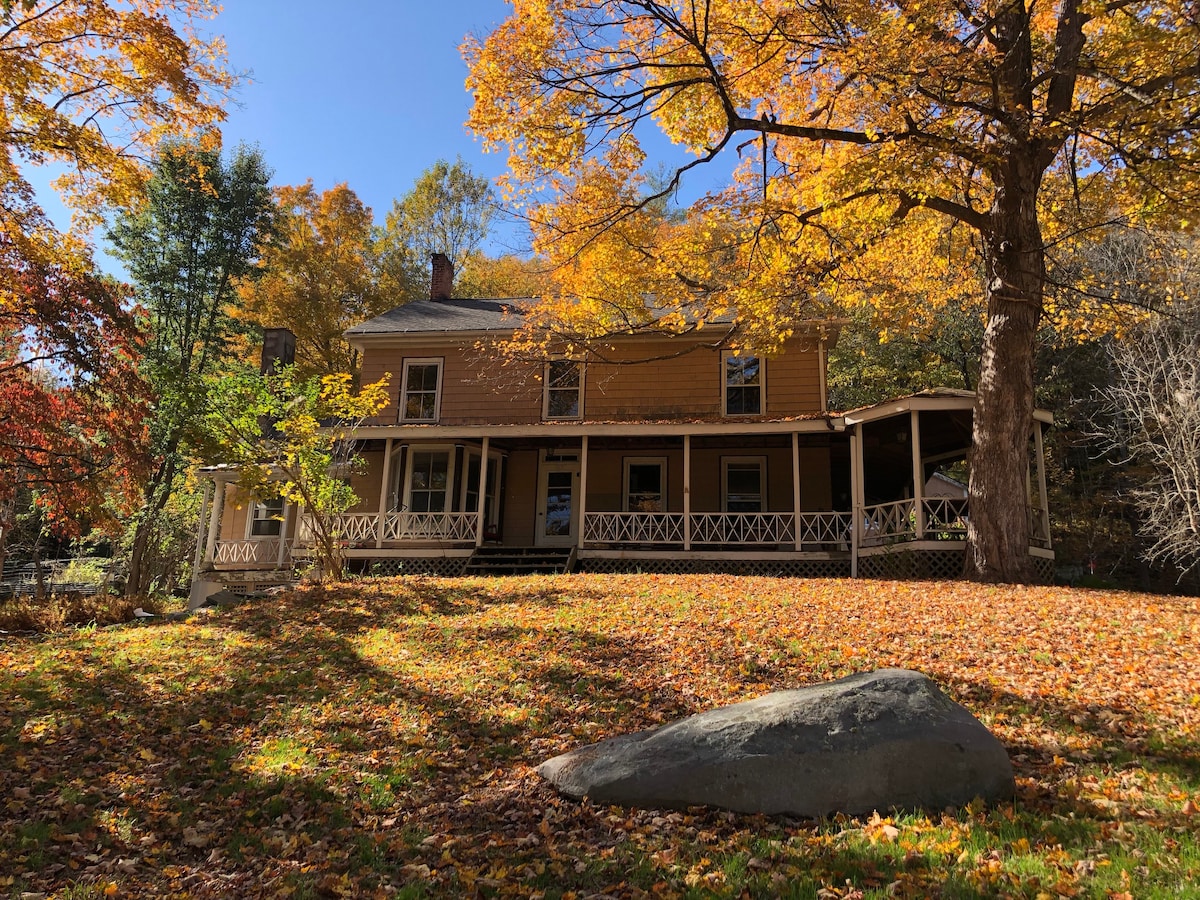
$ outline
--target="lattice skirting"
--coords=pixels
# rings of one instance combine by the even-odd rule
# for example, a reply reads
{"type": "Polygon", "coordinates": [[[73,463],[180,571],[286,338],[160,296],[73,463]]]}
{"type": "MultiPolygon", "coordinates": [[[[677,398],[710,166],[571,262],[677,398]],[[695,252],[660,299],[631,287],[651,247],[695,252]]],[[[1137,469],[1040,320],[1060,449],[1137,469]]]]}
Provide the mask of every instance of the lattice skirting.
{"type": "Polygon", "coordinates": [[[1055,560],[1051,558],[1034,557],[1033,560],[1038,577],[1039,582],[1043,584],[1052,584],[1055,576],[1055,560]]]}
{"type": "Polygon", "coordinates": [[[443,577],[455,577],[463,575],[469,557],[390,558],[370,560],[354,560],[347,562],[350,570],[366,576],[387,577],[406,575],[429,575],[443,577]]]}
{"type": "Polygon", "coordinates": [[[850,576],[849,559],[751,560],[721,560],[674,558],[617,559],[609,558],[581,558],[578,563],[578,571],[605,574],[724,574],[778,577],[835,578],[850,576]]]}
{"type": "Polygon", "coordinates": [[[962,577],[964,560],[962,550],[897,550],[893,552],[861,557],[858,568],[860,577],[888,579],[907,579],[952,580],[962,577]]]}
{"type": "MultiPolygon", "coordinates": [[[[909,550],[899,549],[892,552],[863,557],[859,561],[859,576],[865,578],[939,580],[955,580],[963,577],[964,557],[962,550],[909,550]]],[[[1038,557],[1031,557],[1040,583],[1048,584],[1052,582],[1054,574],[1054,560],[1038,557]]]]}

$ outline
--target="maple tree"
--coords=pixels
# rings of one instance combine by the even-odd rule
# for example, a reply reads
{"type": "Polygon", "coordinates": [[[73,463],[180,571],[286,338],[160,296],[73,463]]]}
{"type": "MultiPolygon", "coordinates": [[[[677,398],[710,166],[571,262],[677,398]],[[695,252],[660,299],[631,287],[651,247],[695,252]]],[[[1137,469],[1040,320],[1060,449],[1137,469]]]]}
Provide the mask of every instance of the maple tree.
{"type": "Polygon", "coordinates": [[[27,493],[44,514],[46,523],[59,534],[78,535],[85,525],[112,527],[116,516],[135,506],[138,482],[147,466],[144,442],[150,395],[137,370],[142,338],[138,313],[127,308],[125,292],[115,283],[96,274],[85,261],[58,262],[45,242],[53,230],[43,221],[41,239],[0,230],[0,271],[4,272],[0,294],[0,508],[9,514],[0,517],[0,556],[18,493],[27,493]]]}
{"type": "MultiPolygon", "coordinates": [[[[225,69],[223,40],[202,34],[202,23],[216,14],[217,4],[205,0],[20,0],[0,7],[0,189],[29,195],[22,165],[64,164],[55,184],[86,221],[96,221],[105,206],[124,207],[136,201],[147,179],[146,160],[163,137],[207,129],[223,119],[221,104],[234,79],[225,69]]],[[[14,210],[6,203],[2,206],[5,228],[12,227],[14,210]]]]}
{"type": "Polygon", "coordinates": [[[145,161],[165,136],[206,131],[222,118],[221,102],[233,80],[224,68],[222,40],[203,35],[198,28],[217,11],[209,0],[6,0],[0,4],[0,237],[5,264],[0,265],[0,328],[3,332],[4,403],[11,439],[2,492],[13,489],[13,465],[36,482],[37,496],[53,504],[55,521],[64,525],[88,506],[94,515],[106,493],[124,510],[129,499],[129,482],[115,476],[142,471],[136,446],[144,438],[145,388],[134,367],[136,325],[121,292],[96,274],[85,232],[110,208],[136,203],[148,176],[145,161]],[[29,167],[60,166],[55,184],[82,227],[77,234],[61,235],[43,214],[27,175],[29,167]]]}
{"type": "Polygon", "coordinates": [[[161,534],[175,531],[160,514],[178,488],[189,461],[189,448],[195,445],[197,419],[205,407],[205,377],[229,363],[241,325],[231,314],[238,298],[237,283],[253,274],[260,252],[271,236],[273,209],[268,185],[269,174],[259,153],[242,147],[225,159],[219,149],[190,142],[165,142],[160,149],[142,206],[119,213],[108,233],[115,255],[126,264],[138,300],[147,313],[147,340],[141,370],[156,395],[148,449],[156,462],[143,488],[143,503],[132,523],[127,589],[131,595],[147,594],[157,576],[146,557],[161,534]]]}
{"type": "Polygon", "coordinates": [[[1070,306],[1047,301],[1047,252],[1071,254],[1109,229],[1129,223],[1189,229],[1199,195],[1194,98],[1200,74],[1200,29],[1191,2],[956,0],[834,0],[799,4],[782,0],[518,0],[509,19],[489,36],[466,44],[475,101],[469,125],[492,147],[509,147],[509,197],[529,208],[537,248],[560,266],[550,316],[575,321],[584,335],[648,319],[646,296],[675,315],[658,316],[660,326],[694,329],[733,308],[741,323],[732,343],[770,352],[803,319],[857,306],[870,306],[890,328],[904,329],[969,296],[984,296],[987,315],[974,419],[967,567],[979,579],[1020,581],[1032,579],[1025,503],[1035,336],[1044,316],[1066,331],[1095,329],[1110,300],[1077,291],[1070,306]],[[733,170],[722,188],[692,203],[678,220],[666,220],[653,206],[701,167],[733,170]],[[647,190],[640,137],[654,126],[690,156],[659,189],[647,190]]]}
{"type": "Polygon", "coordinates": [[[275,188],[276,238],[262,253],[259,277],[242,280],[239,289],[241,318],[263,328],[286,327],[296,335],[296,367],[302,375],[357,372],[358,356],[341,335],[349,327],[388,309],[395,303],[378,290],[372,212],[345,183],[319,193],[310,180],[302,185],[275,188]]]}
{"type": "Polygon", "coordinates": [[[280,497],[302,508],[312,539],[314,561],[323,578],[342,581],[345,565],[339,516],[359,502],[347,479],[362,467],[352,434],[365,418],[374,415],[387,405],[390,374],[354,393],[348,372],[301,378],[295,367],[287,366],[266,375],[248,372],[237,375],[228,374],[212,381],[205,426],[218,461],[238,466],[240,489],[260,498],[280,497]]]}

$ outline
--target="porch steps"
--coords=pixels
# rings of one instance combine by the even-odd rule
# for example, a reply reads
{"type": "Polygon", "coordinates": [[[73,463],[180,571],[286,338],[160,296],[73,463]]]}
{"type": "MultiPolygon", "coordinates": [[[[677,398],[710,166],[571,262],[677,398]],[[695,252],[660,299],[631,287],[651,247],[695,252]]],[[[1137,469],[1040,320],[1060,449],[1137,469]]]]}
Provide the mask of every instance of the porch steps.
{"type": "Polygon", "coordinates": [[[575,548],[509,547],[481,547],[476,549],[467,562],[464,571],[464,575],[514,575],[537,574],[564,574],[570,571],[575,561],[575,548]]]}

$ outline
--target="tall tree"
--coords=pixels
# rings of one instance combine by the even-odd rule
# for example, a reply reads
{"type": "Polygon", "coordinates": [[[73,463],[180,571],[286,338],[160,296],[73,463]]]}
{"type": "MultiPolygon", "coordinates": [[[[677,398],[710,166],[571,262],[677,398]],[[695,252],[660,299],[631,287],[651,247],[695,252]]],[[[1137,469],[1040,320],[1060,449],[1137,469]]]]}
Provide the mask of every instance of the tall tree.
{"type": "Polygon", "coordinates": [[[134,372],[136,325],[120,291],[97,275],[84,237],[59,235],[38,205],[26,170],[51,163],[65,167],[55,184],[84,224],[96,221],[107,205],[128,205],[137,199],[147,177],[145,159],[164,136],[208,129],[222,117],[221,100],[230,83],[220,39],[203,37],[196,26],[217,11],[207,0],[0,0],[0,279],[0,413],[5,439],[0,442],[0,494],[13,491],[17,480],[33,478],[36,496],[55,505],[61,524],[78,527],[80,510],[100,496],[125,497],[125,488],[109,477],[122,471],[136,474],[136,446],[143,432],[144,391],[134,372]]]}
{"type": "Polygon", "coordinates": [[[237,283],[255,272],[258,256],[271,234],[273,208],[269,188],[269,174],[258,151],[240,148],[226,161],[219,151],[190,143],[174,143],[163,146],[142,208],[119,214],[109,234],[115,254],[126,263],[138,300],[148,312],[148,340],[142,369],[156,396],[150,439],[156,466],[145,485],[142,511],[135,524],[127,589],[134,595],[147,592],[154,575],[143,563],[161,510],[167,503],[186,464],[186,451],[205,401],[203,378],[228,361],[230,343],[240,325],[229,315],[238,298],[237,283]]]}
{"type": "Polygon", "coordinates": [[[770,349],[799,317],[824,313],[830,305],[868,305],[901,322],[912,303],[949,304],[972,279],[980,282],[987,315],[974,419],[968,570],[982,580],[1026,581],[1033,577],[1025,499],[1035,337],[1044,312],[1047,252],[1085,241],[1093,228],[1134,218],[1186,227],[1200,199],[1195,97],[1200,85],[1200,21],[1190,0],[1046,0],[933,0],[919,4],[893,0],[560,0],[516,0],[512,16],[487,39],[466,45],[475,100],[470,124],[491,145],[508,145],[511,195],[531,205],[540,248],[563,264],[559,290],[593,307],[606,297],[588,286],[623,273],[630,309],[652,292],[668,305],[694,307],[686,322],[703,322],[707,311],[735,307],[743,323],[742,341],[770,349]],[[663,188],[672,191],[690,171],[741,154],[727,187],[691,205],[682,225],[652,227],[641,190],[639,131],[654,125],[691,154],[663,188]],[[555,200],[539,209],[536,189],[547,189],[555,200]]]}
{"type": "Polygon", "coordinates": [[[384,288],[395,296],[407,297],[420,296],[427,285],[429,261],[432,254],[438,252],[446,254],[452,262],[456,274],[462,272],[487,236],[496,208],[493,191],[487,179],[475,175],[459,156],[452,165],[441,159],[423,172],[406,195],[394,202],[377,237],[384,288]]]}
{"type": "Polygon", "coordinates": [[[0,270],[5,271],[5,292],[0,298],[0,557],[3,553],[3,538],[23,504],[13,504],[14,498],[29,498],[45,513],[41,519],[61,534],[76,535],[87,526],[112,525],[112,516],[129,510],[146,467],[143,441],[149,394],[137,370],[140,335],[138,316],[125,306],[126,295],[116,283],[95,274],[85,261],[73,265],[42,258],[43,245],[0,230],[0,270]]]}
{"type": "Polygon", "coordinates": [[[244,318],[264,328],[287,327],[296,336],[296,365],[302,377],[316,374],[357,373],[358,357],[342,336],[345,329],[396,304],[382,297],[377,287],[375,254],[372,238],[372,212],[345,183],[318,194],[310,180],[303,185],[278,187],[274,191],[277,214],[276,240],[263,252],[260,278],[243,282],[240,292],[244,318]]]}

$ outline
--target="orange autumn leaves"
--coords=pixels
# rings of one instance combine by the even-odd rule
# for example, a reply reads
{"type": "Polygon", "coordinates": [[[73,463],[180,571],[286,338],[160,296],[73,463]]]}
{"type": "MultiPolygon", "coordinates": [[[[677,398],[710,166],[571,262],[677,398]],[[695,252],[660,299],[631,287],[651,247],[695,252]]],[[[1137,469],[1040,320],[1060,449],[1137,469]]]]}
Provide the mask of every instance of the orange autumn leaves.
{"type": "Polygon", "coordinates": [[[984,896],[1097,896],[1162,892],[1200,874],[1191,862],[1200,785],[1193,776],[1200,711],[1199,626],[1189,599],[1050,588],[982,587],[964,584],[683,576],[579,576],[498,579],[392,579],[303,589],[183,622],[0,644],[0,770],[0,871],[23,878],[27,889],[53,891],[82,879],[117,884],[123,896],[163,894],[266,896],[300,892],[379,897],[422,884],[433,895],[533,896],[550,890],[619,896],[748,895],[856,896],[855,891],[921,898],[951,881],[984,896]],[[531,767],[562,750],[752,696],[884,665],[925,671],[999,735],[1019,776],[1016,804],[918,816],[894,815],[817,824],[696,811],[624,810],[562,800],[547,788],[531,767]],[[62,869],[37,864],[37,851],[60,858],[62,869]]]}

